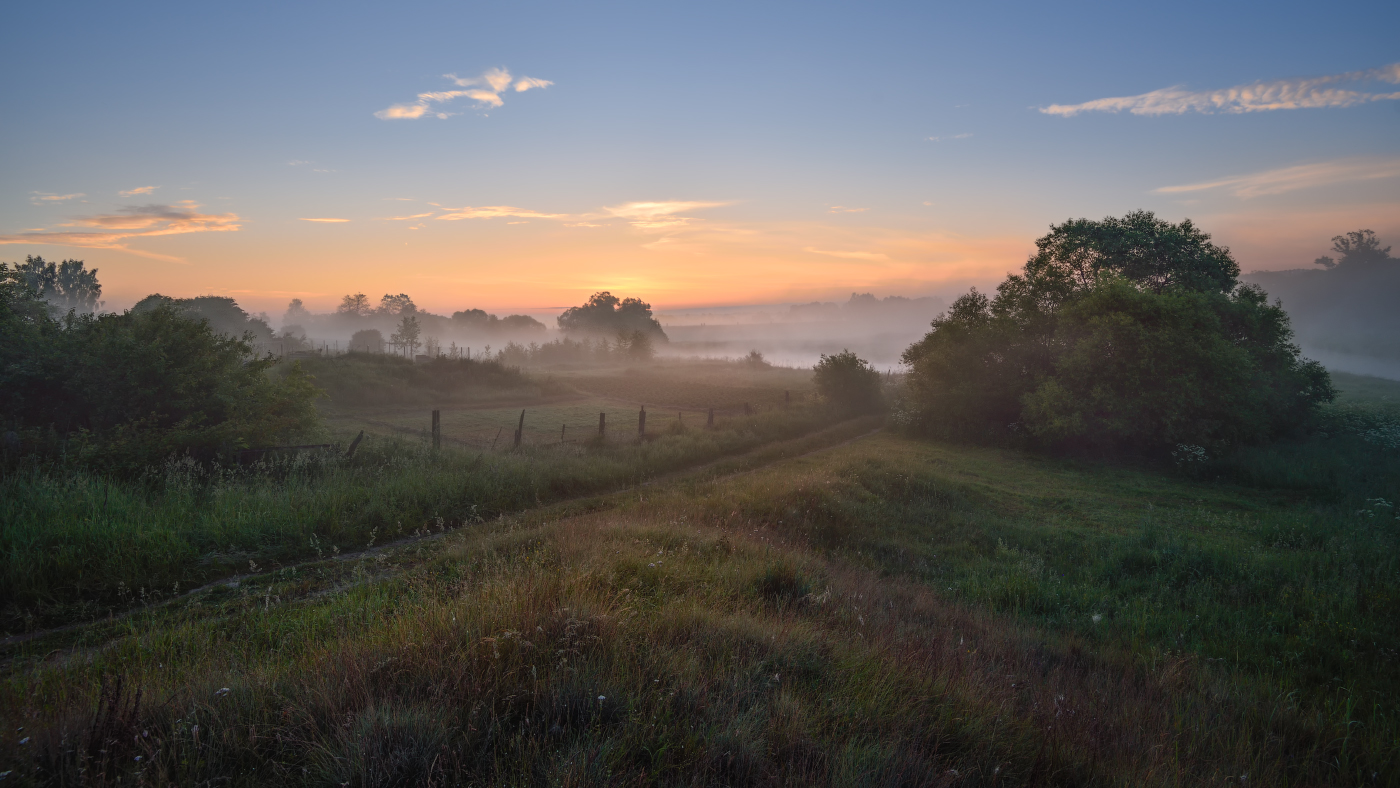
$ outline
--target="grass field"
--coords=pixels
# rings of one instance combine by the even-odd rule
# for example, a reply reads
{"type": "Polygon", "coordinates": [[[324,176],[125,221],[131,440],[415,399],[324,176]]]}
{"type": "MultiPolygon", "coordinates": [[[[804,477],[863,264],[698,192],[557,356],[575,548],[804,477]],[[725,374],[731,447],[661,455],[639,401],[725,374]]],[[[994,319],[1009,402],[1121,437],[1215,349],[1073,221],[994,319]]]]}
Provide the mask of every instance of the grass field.
{"type": "MultiPolygon", "coordinates": [[[[438,495],[462,502],[473,475],[450,464],[419,488],[402,481],[446,457],[382,438],[366,445],[385,486],[361,469],[334,486],[344,505],[287,475],[284,494],[252,507],[249,491],[191,494],[182,516],[208,512],[346,528],[346,539],[276,559],[228,557],[239,577],[132,613],[0,645],[0,769],[23,781],[63,784],[432,784],[1197,785],[1400,785],[1400,518],[1400,452],[1353,434],[1315,436],[1185,468],[1134,467],[908,439],[858,421],[816,431],[800,408],[734,420],[720,434],[735,442],[703,452],[694,432],[618,447],[539,446],[502,457],[495,473],[535,478],[543,458],[634,469],[500,508],[453,531],[421,507],[438,495]],[[416,524],[400,533],[373,532],[370,515],[416,524]],[[721,460],[688,472],[702,456],[721,460]]],[[[1400,384],[1339,378],[1348,411],[1385,415],[1400,384]]],[[[121,553],[112,566],[139,563],[140,554],[121,553]]]]}
{"type": "Polygon", "coordinates": [[[501,784],[625,782],[883,784],[1239,784],[1393,784],[1397,762],[1396,528],[1336,506],[1316,506],[1284,494],[1025,457],[1011,452],[927,444],[884,434],[735,477],[672,481],[646,490],[538,511],[364,556],[255,575],[113,626],[8,647],[5,730],[25,729],[28,750],[6,741],[16,773],[76,778],[78,768],[158,782],[399,784],[427,780],[501,784]],[[90,734],[105,674],[112,713],[90,734]],[[83,750],[91,734],[113,739],[105,754],[83,750]],[[147,704],[124,717],[139,685],[147,704]],[[124,681],[122,699],[111,700],[116,675],[124,681]]]}
{"type": "MultiPolygon", "coordinates": [[[[138,481],[110,479],[84,470],[35,466],[4,475],[0,485],[0,630],[11,633],[103,616],[261,566],[280,566],[326,552],[361,549],[429,526],[458,527],[541,504],[641,483],[659,476],[828,428],[836,419],[815,404],[717,417],[714,430],[705,429],[704,414],[652,410],[642,441],[633,407],[579,392],[554,380],[536,384],[507,369],[451,361],[438,370],[388,357],[350,356],[316,361],[311,367],[330,395],[321,401],[328,432],[342,450],[362,429],[368,435],[353,458],[321,451],[274,457],[253,466],[215,467],[172,461],[138,481]],[[431,406],[443,409],[444,449],[434,452],[427,438],[431,406]],[[380,403],[378,396],[399,386],[410,386],[405,402],[380,403]],[[528,415],[521,448],[512,444],[521,409],[528,415]],[[606,440],[597,440],[597,413],[610,414],[606,440]],[[349,383],[350,373],[365,373],[366,386],[349,383]]],[[[645,392],[650,383],[641,378],[623,393],[645,392]]]]}

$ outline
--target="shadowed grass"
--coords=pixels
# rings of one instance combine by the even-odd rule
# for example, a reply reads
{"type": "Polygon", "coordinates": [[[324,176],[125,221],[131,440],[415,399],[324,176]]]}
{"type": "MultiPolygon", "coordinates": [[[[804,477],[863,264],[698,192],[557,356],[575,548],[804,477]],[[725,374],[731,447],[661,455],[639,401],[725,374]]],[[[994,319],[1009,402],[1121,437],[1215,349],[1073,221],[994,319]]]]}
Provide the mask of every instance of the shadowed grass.
{"type": "Polygon", "coordinates": [[[366,442],[351,461],[331,455],[304,455],[247,468],[210,468],[190,462],[171,462],[142,484],[114,480],[81,471],[30,468],[0,478],[0,598],[6,599],[0,622],[10,632],[106,614],[109,610],[157,600],[219,577],[372,546],[413,534],[466,525],[544,503],[642,483],[657,476],[819,430],[834,421],[820,408],[794,409],[723,421],[716,430],[674,430],[649,441],[529,447],[513,452],[479,452],[449,447],[433,452],[425,442],[377,439],[366,442]]]}
{"type": "Polygon", "coordinates": [[[1397,763],[1394,680],[1362,660],[1317,683],[1323,645],[1274,666],[1263,612],[1369,626],[1383,649],[1396,646],[1386,609],[1350,607],[1338,557],[1387,572],[1373,533],[1296,499],[1144,473],[1083,468],[1001,452],[922,444],[884,435],[737,478],[654,486],[592,513],[563,517],[550,508],[359,559],[258,575],[173,617],[155,613],[130,620],[125,634],[69,659],[48,660],[45,641],[17,647],[0,698],[5,768],[35,780],[78,782],[100,772],[151,783],[480,784],[1149,785],[1300,785],[1394,785],[1397,763]],[[100,750],[88,741],[104,675],[141,689],[150,702],[100,750]],[[1270,528],[1302,512],[1331,534],[1321,546],[1270,546],[1270,528]],[[1280,603],[1288,583],[1312,595],[1280,603]],[[32,740],[21,748],[10,732],[21,726],[32,740]]]}

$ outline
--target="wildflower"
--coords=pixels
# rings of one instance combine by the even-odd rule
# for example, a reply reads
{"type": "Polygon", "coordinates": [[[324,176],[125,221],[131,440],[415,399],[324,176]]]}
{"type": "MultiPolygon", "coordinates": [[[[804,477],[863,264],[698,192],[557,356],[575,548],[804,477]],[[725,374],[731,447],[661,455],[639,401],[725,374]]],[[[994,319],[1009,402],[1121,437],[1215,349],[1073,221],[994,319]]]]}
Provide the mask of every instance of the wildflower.
{"type": "Polygon", "coordinates": [[[216,698],[222,697],[228,694],[231,690],[227,687],[223,687],[216,691],[214,694],[216,698]]]}
{"type": "Polygon", "coordinates": [[[27,745],[30,740],[30,737],[23,737],[19,742],[20,745],[27,745]]]}
{"type": "Polygon", "coordinates": [[[597,699],[600,703],[605,701],[607,697],[603,695],[599,695],[597,699]]]}
{"type": "Polygon", "coordinates": [[[1097,613],[1096,613],[1091,616],[1091,621],[1096,624],[1102,620],[1102,615],[1097,613]]]}

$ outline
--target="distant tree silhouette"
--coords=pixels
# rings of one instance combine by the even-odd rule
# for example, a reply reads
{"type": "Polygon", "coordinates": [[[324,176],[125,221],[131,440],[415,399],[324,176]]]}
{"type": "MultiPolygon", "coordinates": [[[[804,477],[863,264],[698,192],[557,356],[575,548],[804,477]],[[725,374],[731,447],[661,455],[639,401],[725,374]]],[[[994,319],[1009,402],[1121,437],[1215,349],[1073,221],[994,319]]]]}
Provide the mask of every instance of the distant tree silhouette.
{"type": "Polygon", "coordinates": [[[309,311],[306,309],[302,300],[298,298],[291,299],[282,321],[284,325],[293,324],[299,324],[305,321],[310,315],[309,311]]]}
{"type": "Polygon", "coordinates": [[[1372,230],[1364,229],[1332,237],[1333,251],[1340,256],[1340,260],[1335,260],[1329,256],[1320,256],[1313,263],[1329,270],[1336,268],[1347,267],[1352,270],[1393,260],[1389,255],[1391,247],[1380,248],[1380,242],[1372,230]]]}
{"type": "Polygon", "coordinates": [[[83,314],[95,312],[100,306],[101,287],[97,278],[97,269],[86,270],[84,261],[68,259],[59,263],[47,262],[40,256],[27,256],[24,263],[16,264],[15,271],[23,282],[33,293],[65,314],[71,310],[83,314]]]}
{"type": "Polygon", "coordinates": [[[381,299],[380,304],[376,311],[379,315],[397,316],[407,314],[412,315],[418,311],[416,306],[410,297],[402,293],[397,295],[385,294],[381,299]]]}
{"type": "Polygon", "coordinates": [[[363,293],[356,293],[356,294],[344,296],[340,305],[337,309],[337,313],[342,314],[360,316],[367,316],[373,313],[374,309],[370,303],[368,297],[363,293]]]}
{"type": "Polygon", "coordinates": [[[412,314],[403,314],[397,330],[390,338],[391,343],[402,350],[411,359],[420,345],[421,328],[418,319],[412,314]]]}
{"type": "Polygon", "coordinates": [[[349,350],[353,352],[382,353],[384,348],[385,341],[380,331],[376,329],[365,329],[355,332],[351,337],[349,350]]]}
{"type": "Polygon", "coordinates": [[[650,304],[633,297],[620,299],[606,291],[594,293],[585,304],[565,310],[557,319],[558,327],[567,332],[609,336],[640,331],[646,334],[653,340],[668,341],[666,336],[658,321],[653,317],[650,304]]]}

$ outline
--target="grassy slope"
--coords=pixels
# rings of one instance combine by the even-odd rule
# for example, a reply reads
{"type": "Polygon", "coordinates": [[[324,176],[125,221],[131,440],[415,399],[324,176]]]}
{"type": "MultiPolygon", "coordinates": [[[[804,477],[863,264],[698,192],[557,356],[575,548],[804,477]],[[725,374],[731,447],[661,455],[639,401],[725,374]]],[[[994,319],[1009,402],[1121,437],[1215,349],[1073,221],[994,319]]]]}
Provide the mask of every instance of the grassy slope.
{"type": "Polygon", "coordinates": [[[790,440],[831,426],[834,420],[821,409],[795,408],[720,422],[715,430],[673,429],[650,440],[556,445],[487,452],[448,445],[436,453],[426,443],[379,439],[365,443],[351,461],[336,455],[302,455],[272,466],[222,470],[175,462],[160,470],[155,485],[132,484],[78,471],[58,475],[41,469],[0,478],[0,599],[0,627],[13,632],[106,615],[109,611],[165,597],[213,579],[394,539],[427,526],[457,526],[562,499],[637,484],[662,474],[746,452],[775,441],[790,440]]]}
{"type": "Polygon", "coordinates": [[[262,575],[125,624],[116,640],[67,660],[39,661],[55,644],[41,641],[15,647],[0,705],[9,769],[31,776],[142,770],[145,780],[377,784],[419,782],[535,784],[650,781],[669,784],[1239,784],[1395,784],[1397,773],[1397,534],[1392,524],[1353,515],[1349,502],[1324,503],[1135,471],[1082,467],[993,450],[923,444],[884,434],[740,477],[662,485],[571,508],[547,509],[369,556],[262,575]],[[103,672],[142,687],[146,703],[131,719],[109,713],[86,762],[82,754],[103,672]],[[22,749],[11,732],[21,725],[32,738],[22,749]]]}

